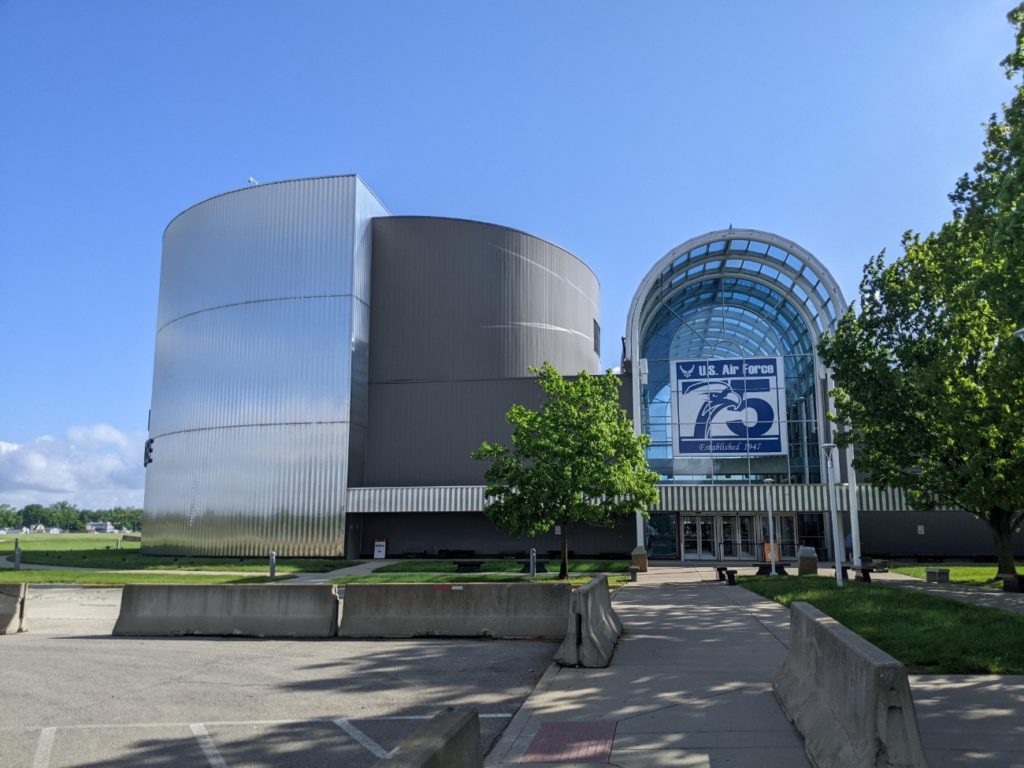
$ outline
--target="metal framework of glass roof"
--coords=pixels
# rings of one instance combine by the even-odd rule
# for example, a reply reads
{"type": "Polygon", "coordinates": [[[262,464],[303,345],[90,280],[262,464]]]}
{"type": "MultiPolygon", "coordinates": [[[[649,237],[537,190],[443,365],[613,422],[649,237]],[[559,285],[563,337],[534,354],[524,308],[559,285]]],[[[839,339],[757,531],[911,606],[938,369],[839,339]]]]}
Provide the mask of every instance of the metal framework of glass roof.
{"type": "MultiPolygon", "coordinates": [[[[729,229],[709,233],[682,243],[657,262],[641,283],[631,303],[623,352],[623,365],[632,368],[635,428],[653,436],[655,444],[649,453],[652,459],[665,454],[656,447],[671,418],[667,410],[668,360],[713,359],[767,355],[785,357],[791,403],[807,400],[810,432],[824,435],[823,410],[813,406],[823,394],[815,350],[820,337],[834,328],[838,317],[848,306],[835,280],[813,255],[792,241],[764,231],[729,229]]],[[[757,461],[749,463],[747,475],[757,474],[757,461]]],[[[796,409],[789,419],[798,419],[796,409]]]]}

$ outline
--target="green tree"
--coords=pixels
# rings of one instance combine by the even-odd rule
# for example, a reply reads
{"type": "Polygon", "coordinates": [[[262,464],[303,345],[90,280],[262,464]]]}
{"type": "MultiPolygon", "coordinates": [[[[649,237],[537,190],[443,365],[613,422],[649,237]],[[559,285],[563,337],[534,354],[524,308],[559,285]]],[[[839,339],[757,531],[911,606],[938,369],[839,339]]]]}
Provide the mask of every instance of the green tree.
{"type": "Polygon", "coordinates": [[[650,439],[635,434],[627,414],[619,404],[619,379],[610,372],[599,377],[582,372],[573,380],[564,378],[547,362],[541,369],[531,369],[546,395],[546,401],[537,411],[515,404],[505,417],[512,426],[511,447],[486,442],[472,455],[475,459],[493,462],[486,472],[486,513],[495,525],[514,536],[533,536],[547,532],[557,525],[561,526],[561,564],[559,578],[568,578],[568,538],[571,523],[611,526],[617,518],[639,512],[644,513],[657,499],[656,474],[648,468],[644,450],[650,439]]]}
{"type": "Polygon", "coordinates": [[[48,508],[48,519],[44,524],[48,527],[57,527],[66,531],[77,530],[81,527],[81,519],[77,507],[69,502],[63,500],[55,503],[48,508]]]}
{"type": "Polygon", "coordinates": [[[848,310],[834,335],[823,340],[818,351],[834,373],[837,421],[851,426],[836,442],[857,447],[855,466],[868,472],[875,482],[902,488],[916,508],[931,508],[937,504],[966,510],[990,525],[1000,574],[1015,574],[1012,535],[1024,518],[1024,346],[1012,336],[1024,323],[1024,88],[1020,83],[1024,54],[1024,4],[1008,14],[1016,29],[1016,50],[1002,62],[1009,78],[1017,81],[1016,96],[988,123],[981,162],[958,182],[950,198],[954,205],[952,220],[927,237],[906,233],[901,257],[887,265],[884,252],[867,263],[860,289],[860,314],[848,310]]]}
{"type": "Polygon", "coordinates": [[[23,527],[31,527],[41,523],[46,525],[48,518],[48,509],[39,504],[28,504],[20,510],[20,515],[23,527]]]}
{"type": "Polygon", "coordinates": [[[111,522],[120,528],[131,530],[140,530],[142,522],[143,510],[136,508],[115,507],[105,511],[103,519],[111,522]]]}
{"type": "Polygon", "coordinates": [[[0,504],[0,528],[12,528],[21,525],[21,517],[18,511],[13,506],[6,504],[0,504]]]}

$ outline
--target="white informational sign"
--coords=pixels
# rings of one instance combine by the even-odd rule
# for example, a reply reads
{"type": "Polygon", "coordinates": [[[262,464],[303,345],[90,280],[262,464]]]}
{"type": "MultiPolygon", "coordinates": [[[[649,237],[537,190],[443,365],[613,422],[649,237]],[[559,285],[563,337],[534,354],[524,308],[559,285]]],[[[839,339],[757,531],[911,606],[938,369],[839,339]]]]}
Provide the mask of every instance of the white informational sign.
{"type": "Polygon", "coordinates": [[[374,541],[374,553],[373,555],[374,559],[386,559],[386,540],[381,540],[379,539],[374,541]]]}
{"type": "Polygon", "coordinates": [[[787,453],[786,400],[783,361],[779,356],[709,360],[677,360],[671,362],[674,454],[679,457],[705,457],[711,455],[778,455],[787,453]]]}

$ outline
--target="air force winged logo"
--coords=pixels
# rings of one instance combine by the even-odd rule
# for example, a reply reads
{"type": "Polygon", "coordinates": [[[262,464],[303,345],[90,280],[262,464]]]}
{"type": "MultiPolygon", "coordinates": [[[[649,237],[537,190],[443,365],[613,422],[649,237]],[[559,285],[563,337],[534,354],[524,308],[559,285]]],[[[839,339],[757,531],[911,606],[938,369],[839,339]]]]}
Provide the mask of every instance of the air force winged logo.
{"type": "Polygon", "coordinates": [[[786,452],[786,432],[784,428],[785,402],[784,381],[780,357],[707,361],[672,361],[673,408],[673,428],[676,456],[696,456],[742,454],[772,455],[786,452]]]}

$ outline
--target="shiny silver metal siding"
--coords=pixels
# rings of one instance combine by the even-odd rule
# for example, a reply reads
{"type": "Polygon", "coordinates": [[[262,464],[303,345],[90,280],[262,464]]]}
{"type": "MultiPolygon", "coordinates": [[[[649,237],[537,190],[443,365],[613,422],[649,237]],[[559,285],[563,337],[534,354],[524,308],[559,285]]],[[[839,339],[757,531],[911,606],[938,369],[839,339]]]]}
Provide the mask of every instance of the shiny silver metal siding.
{"type": "Polygon", "coordinates": [[[345,500],[353,453],[360,474],[366,425],[371,218],[388,213],[357,177],[349,176],[300,180],[251,187],[210,199],[181,213],[165,231],[150,426],[154,462],[147,467],[145,509],[146,550],[221,555],[259,555],[274,549],[279,555],[335,555],[343,551],[345,500]]]}

